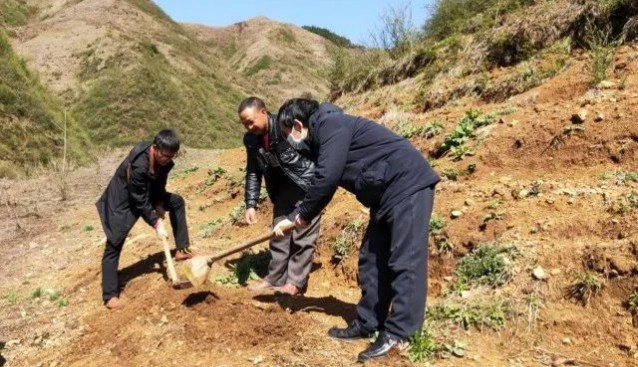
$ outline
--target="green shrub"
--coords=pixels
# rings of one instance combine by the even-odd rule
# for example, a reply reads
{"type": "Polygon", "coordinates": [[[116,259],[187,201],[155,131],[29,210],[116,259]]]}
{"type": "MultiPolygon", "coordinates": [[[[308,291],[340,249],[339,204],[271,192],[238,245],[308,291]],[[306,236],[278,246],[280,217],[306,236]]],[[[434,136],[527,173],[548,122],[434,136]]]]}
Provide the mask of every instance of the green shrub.
{"type": "Polygon", "coordinates": [[[631,311],[634,312],[638,311],[638,290],[634,290],[629,296],[625,303],[626,303],[626,307],[631,311]]]}
{"type": "Polygon", "coordinates": [[[200,236],[202,236],[202,238],[207,238],[211,237],[222,222],[222,218],[218,218],[208,222],[200,227],[200,236]]]}
{"type": "Polygon", "coordinates": [[[229,216],[231,220],[231,224],[234,225],[238,225],[241,221],[243,217],[246,206],[244,201],[239,204],[230,211],[229,216]]]}
{"type": "Polygon", "coordinates": [[[350,220],[344,227],[341,234],[331,243],[332,255],[332,260],[335,262],[339,262],[345,259],[351,252],[356,242],[362,234],[365,228],[365,223],[360,220],[350,220]]]}
{"type": "Polygon", "coordinates": [[[638,183],[638,172],[618,171],[613,172],[605,172],[600,175],[599,178],[604,181],[614,178],[618,184],[626,184],[629,182],[638,183]]]}
{"type": "Polygon", "coordinates": [[[411,362],[422,363],[427,361],[432,358],[437,350],[437,346],[435,341],[432,335],[429,330],[423,329],[422,331],[417,333],[410,338],[410,344],[408,348],[408,357],[411,362]]]}
{"type": "Polygon", "coordinates": [[[244,75],[248,77],[252,76],[263,70],[265,70],[269,69],[272,63],[272,59],[267,55],[263,55],[265,56],[260,57],[255,63],[244,71],[244,75]]]}
{"type": "Polygon", "coordinates": [[[34,8],[28,6],[28,4],[23,0],[3,0],[0,4],[0,26],[6,27],[7,26],[21,26],[26,24],[29,18],[34,12],[34,8]]]}
{"type": "Polygon", "coordinates": [[[459,122],[455,130],[445,136],[444,140],[436,149],[434,153],[436,159],[448,154],[455,160],[459,160],[468,155],[474,155],[473,151],[465,144],[470,140],[475,138],[475,130],[493,123],[495,119],[495,115],[484,115],[478,110],[469,110],[459,122]]]}
{"type": "Polygon", "coordinates": [[[336,45],[342,47],[354,47],[354,44],[347,38],[336,34],[328,29],[314,26],[302,26],[302,28],[313,33],[314,33],[327,39],[336,45]]]}
{"type": "Polygon", "coordinates": [[[532,0],[437,0],[434,5],[431,12],[431,16],[424,25],[425,35],[430,38],[441,40],[453,35],[460,33],[478,33],[491,28],[501,20],[504,15],[525,6],[531,5],[535,2],[532,0]]]}
{"type": "Polygon", "coordinates": [[[231,262],[230,267],[231,272],[225,275],[218,276],[215,280],[215,282],[223,285],[245,285],[248,280],[256,280],[266,275],[271,256],[269,250],[263,250],[257,253],[253,253],[252,251],[245,251],[240,258],[231,262]]]}
{"type": "Polygon", "coordinates": [[[509,319],[512,312],[510,305],[504,301],[498,300],[484,304],[457,304],[450,302],[440,303],[427,309],[427,318],[434,321],[450,321],[459,325],[466,330],[473,326],[479,328],[486,326],[495,329],[502,327],[506,320],[509,319]]]}
{"type": "Polygon", "coordinates": [[[586,33],[588,34],[587,43],[593,54],[593,64],[591,70],[591,85],[595,86],[607,78],[609,68],[612,62],[616,47],[621,43],[620,40],[614,40],[613,38],[611,25],[597,26],[593,20],[587,22],[586,33]]]}
{"type": "Polygon", "coordinates": [[[446,223],[445,220],[438,216],[432,214],[429,225],[429,229],[431,233],[437,233],[442,231],[446,227],[446,223]]]}
{"type": "Polygon", "coordinates": [[[611,204],[609,211],[614,214],[624,214],[628,212],[635,211],[638,207],[638,192],[632,191],[619,197],[616,201],[611,204]]]}
{"type": "Polygon", "coordinates": [[[452,288],[458,292],[469,289],[473,285],[488,285],[493,287],[497,287],[503,285],[511,278],[510,257],[516,256],[516,249],[513,247],[505,247],[498,245],[481,245],[472,252],[460,259],[457,265],[455,272],[456,279],[452,288]]]}
{"type": "Polygon", "coordinates": [[[584,306],[588,305],[591,298],[599,294],[604,286],[604,282],[595,272],[585,272],[579,276],[568,288],[568,297],[581,301],[584,306]]]}

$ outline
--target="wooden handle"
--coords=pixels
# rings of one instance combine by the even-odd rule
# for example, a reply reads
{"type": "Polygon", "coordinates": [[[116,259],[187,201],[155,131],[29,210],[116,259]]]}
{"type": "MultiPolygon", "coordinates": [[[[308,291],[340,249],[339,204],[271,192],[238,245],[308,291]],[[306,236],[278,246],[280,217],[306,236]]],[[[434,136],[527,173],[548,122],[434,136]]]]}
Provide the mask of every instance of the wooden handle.
{"type": "Polygon", "coordinates": [[[168,242],[166,238],[162,238],[163,248],[167,263],[168,276],[174,284],[179,282],[173,261],[172,256],[171,258],[170,250],[168,242]]]}
{"type": "MultiPolygon", "coordinates": [[[[220,259],[252,247],[258,244],[266,241],[271,239],[276,236],[273,231],[272,231],[257,238],[249,240],[239,245],[223,251],[215,255],[208,260],[208,264],[210,265],[214,262],[220,259]]],[[[296,224],[292,223],[291,224],[283,228],[284,232],[294,229],[295,225],[296,224]]]]}

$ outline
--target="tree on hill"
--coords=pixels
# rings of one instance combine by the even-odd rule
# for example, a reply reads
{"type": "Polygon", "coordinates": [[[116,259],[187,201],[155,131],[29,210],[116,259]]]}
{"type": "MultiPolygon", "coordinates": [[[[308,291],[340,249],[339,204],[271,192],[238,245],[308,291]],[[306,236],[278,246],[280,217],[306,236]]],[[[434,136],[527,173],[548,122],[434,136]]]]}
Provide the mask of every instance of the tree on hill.
{"type": "Polygon", "coordinates": [[[339,35],[325,28],[318,27],[314,26],[303,26],[302,28],[325,38],[332,42],[338,46],[345,47],[355,47],[355,45],[347,38],[339,35]]]}

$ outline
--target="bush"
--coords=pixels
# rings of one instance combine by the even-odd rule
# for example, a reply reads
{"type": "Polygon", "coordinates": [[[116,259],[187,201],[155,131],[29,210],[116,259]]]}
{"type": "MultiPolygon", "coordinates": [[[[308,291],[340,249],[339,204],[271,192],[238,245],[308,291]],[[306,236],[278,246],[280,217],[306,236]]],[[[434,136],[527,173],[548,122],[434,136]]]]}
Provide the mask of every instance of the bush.
{"type": "Polygon", "coordinates": [[[263,250],[257,253],[254,253],[250,251],[245,251],[239,259],[231,261],[229,266],[232,271],[228,274],[216,277],[215,282],[224,285],[244,285],[249,280],[257,280],[267,274],[268,265],[271,259],[270,251],[266,250],[263,250]]]}
{"type": "Polygon", "coordinates": [[[479,110],[469,110],[463,118],[459,122],[455,130],[446,136],[444,140],[437,148],[434,153],[434,158],[439,158],[450,153],[454,160],[460,160],[465,156],[474,154],[466,144],[470,139],[475,138],[474,132],[479,128],[490,125],[495,120],[495,116],[491,115],[483,116],[479,110]]]}
{"type": "Polygon", "coordinates": [[[458,263],[455,272],[456,279],[453,288],[457,291],[467,290],[471,285],[486,285],[496,287],[503,285],[511,278],[511,273],[509,265],[510,261],[507,256],[515,256],[515,248],[511,247],[494,246],[482,245],[469,254],[462,258],[458,263]]]}
{"type": "Polygon", "coordinates": [[[358,220],[350,220],[344,227],[341,234],[334,241],[331,245],[332,252],[332,261],[338,263],[345,259],[350,253],[357,240],[359,239],[365,228],[365,222],[358,220]]]}
{"type": "Polygon", "coordinates": [[[330,50],[334,61],[327,71],[327,75],[330,85],[330,100],[334,100],[344,94],[349,92],[353,92],[370,89],[377,85],[376,72],[381,69],[388,62],[388,56],[383,50],[370,50],[366,51],[360,50],[347,50],[335,47],[330,50]]]}
{"type": "Polygon", "coordinates": [[[431,16],[426,22],[424,26],[424,30],[427,37],[439,40],[441,40],[457,33],[471,33],[489,29],[499,22],[503,15],[525,6],[531,5],[535,2],[532,0],[438,0],[430,10],[431,16]]]}
{"type": "Polygon", "coordinates": [[[412,16],[409,3],[395,7],[389,8],[386,12],[381,15],[381,28],[375,33],[373,33],[372,38],[375,45],[385,50],[387,50],[392,59],[397,59],[411,52],[417,41],[421,38],[421,34],[418,29],[413,25],[412,16]]]}
{"type": "Polygon", "coordinates": [[[336,34],[328,29],[314,26],[302,26],[302,28],[325,38],[333,43],[338,46],[343,47],[354,47],[353,43],[347,38],[336,34]]]}
{"type": "Polygon", "coordinates": [[[604,281],[595,273],[591,272],[587,272],[582,274],[575,280],[573,284],[568,287],[568,297],[581,301],[584,306],[588,305],[591,298],[594,296],[598,295],[604,286],[604,281]]]}
{"type": "Polygon", "coordinates": [[[268,55],[264,55],[255,62],[252,66],[248,68],[244,71],[244,75],[248,77],[252,76],[263,70],[267,70],[271,65],[272,64],[272,60],[268,55]]]}
{"type": "Polygon", "coordinates": [[[34,13],[34,9],[28,6],[24,0],[3,0],[0,4],[0,26],[6,27],[7,26],[20,26],[26,24],[30,16],[34,13]]]}
{"type": "Polygon", "coordinates": [[[495,329],[499,329],[510,316],[512,312],[510,305],[503,301],[497,300],[492,302],[481,304],[467,304],[441,303],[429,308],[426,316],[431,320],[436,321],[450,321],[455,323],[467,330],[472,326],[479,328],[486,326],[495,329]]]}
{"type": "Polygon", "coordinates": [[[436,343],[430,331],[426,329],[424,329],[412,336],[410,340],[410,344],[408,348],[408,356],[411,362],[425,362],[429,360],[435,353],[437,349],[436,343]]]}

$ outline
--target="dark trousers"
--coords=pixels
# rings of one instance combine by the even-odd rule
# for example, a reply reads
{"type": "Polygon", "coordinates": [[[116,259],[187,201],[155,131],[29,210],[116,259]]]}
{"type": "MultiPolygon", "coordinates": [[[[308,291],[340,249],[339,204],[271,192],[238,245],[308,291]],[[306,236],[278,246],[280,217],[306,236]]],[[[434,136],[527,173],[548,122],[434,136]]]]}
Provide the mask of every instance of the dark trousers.
{"type": "Polygon", "coordinates": [[[368,331],[384,330],[388,333],[401,338],[408,338],[421,330],[424,318],[427,289],[428,231],[434,196],[434,185],[409,196],[396,205],[382,218],[375,218],[375,211],[372,211],[370,221],[364,237],[359,256],[359,279],[362,292],[362,296],[357,306],[358,317],[364,329],[368,331]]]}
{"type": "MultiPolygon", "coordinates": [[[[110,298],[119,296],[120,288],[120,284],[117,272],[120,256],[125,240],[120,243],[111,243],[107,240],[102,260],[102,278],[103,298],[104,302],[108,301],[110,298]]],[[[169,211],[169,215],[174,237],[176,242],[176,247],[179,249],[187,248],[190,244],[185,212],[185,203],[182,197],[176,194],[167,193],[163,201],[165,210],[169,211]]]]}

